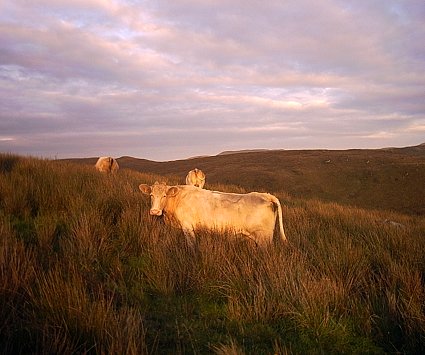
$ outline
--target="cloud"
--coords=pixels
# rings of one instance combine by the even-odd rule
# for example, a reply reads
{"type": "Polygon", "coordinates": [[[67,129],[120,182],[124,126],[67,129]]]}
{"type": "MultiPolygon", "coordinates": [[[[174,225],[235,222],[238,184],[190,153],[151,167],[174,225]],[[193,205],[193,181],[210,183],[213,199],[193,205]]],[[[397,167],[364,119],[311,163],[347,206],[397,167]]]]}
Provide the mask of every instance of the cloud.
{"type": "Polygon", "coordinates": [[[425,37],[425,6],[420,0],[375,2],[326,0],[319,2],[310,0],[288,1],[193,1],[99,1],[46,0],[34,2],[6,0],[0,4],[0,127],[1,135],[15,140],[0,140],[0,150],[59,156],[98,154],[107,149],[111,155],[135,155],[159,160],[214,153],[220,150],[259,148],[338,148],[417,144],[423,141],[425,76],[425,50],[421,39],[425,37]]]}

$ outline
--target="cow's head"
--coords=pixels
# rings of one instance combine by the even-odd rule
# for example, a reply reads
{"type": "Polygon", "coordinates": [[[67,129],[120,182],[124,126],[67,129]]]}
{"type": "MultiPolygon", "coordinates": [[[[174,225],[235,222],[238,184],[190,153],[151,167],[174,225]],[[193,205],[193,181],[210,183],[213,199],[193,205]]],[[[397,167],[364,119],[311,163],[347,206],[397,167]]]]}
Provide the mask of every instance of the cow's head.
{"type": "Polygon", "coordinates": [[[150,215],[162,216],[163,210],[166,204],[168,196],[175,196],[178,191],[178,186],[169,186],[165,183],[161,183],[155,182],[155,184],[151,186],[144,184],[140,184],[139,188],[142,193],[147,194],[151,196],[151,204],[150,215]]]}

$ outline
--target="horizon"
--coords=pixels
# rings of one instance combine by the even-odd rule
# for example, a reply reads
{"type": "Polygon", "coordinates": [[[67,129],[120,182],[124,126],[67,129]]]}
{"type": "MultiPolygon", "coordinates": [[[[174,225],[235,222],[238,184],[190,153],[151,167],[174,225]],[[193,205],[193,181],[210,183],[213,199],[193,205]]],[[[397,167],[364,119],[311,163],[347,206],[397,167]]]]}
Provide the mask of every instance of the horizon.
{"type": "Polygon", "coordinates": [[[170,161],[231,150],[276,149],[296,150],[317,149],[337,150],[411,146],[423,143],[425,135],[425,47],[422,40],[425,36],[425,3],[421,0],[373,2],[352,0],[320,2],[301,0],[295,3],[245,1],[217,2],[147,0],[141,3],[125,0],[76,2],[72,0],[32,2],[5,0],[0,5],[0,152],[64,159],[79,156],[142,156],[154,161],[170,161]]]}
{"type": "MultiPolygon", "coordinates": [[[[260,148],[233,150],[225,150],[217,153],[177,158],[173,159],[157,160],[142,156],[137,156],[125,154],[123,155],[103,155],[106,156],[110,156],[116,159],[128,158],[146,160],[159,163],[166,162],[180,161],[213,157],[233,154],[265,152],[273,152],[284,151],[288,152],[295,151],[321,151],[319,152],[328,151],[337,151],[366,150],[382,150],[411,148],[425,146],[425,141],[422,143],[405,146],[391,146],[372,148],[354,148],[337,149],[317,148],[295,149],[273,148],[260,148]]],[[[0,152],[0,154],[11,154],[31,158],[53,160],[93,159],[97,159],[102,156],[96,155],[87,156],[51,157],[39,156],[28,154],[18,154],[11,152],[0,152]]]]}

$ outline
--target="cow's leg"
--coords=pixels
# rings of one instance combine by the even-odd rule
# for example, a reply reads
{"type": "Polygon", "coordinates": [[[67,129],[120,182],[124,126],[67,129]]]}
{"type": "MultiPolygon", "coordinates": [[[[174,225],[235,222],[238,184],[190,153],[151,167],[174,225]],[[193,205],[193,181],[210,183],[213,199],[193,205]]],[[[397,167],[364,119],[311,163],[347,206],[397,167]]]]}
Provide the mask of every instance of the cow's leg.
{"type": "Polygon", "coordinates": [[[267,230],[258,230],[251,236],[256,242],[258,246],[265,247],[273,243],[273,231],[267,230]]]}
{"type": "Polygon", "coordinates": [[[184,235],[185,235],[187,242],[189,246],[193,246],[193,245],[195,241],[195,234],[193,229],[192,226],[185,226],[187,227],[182,227],[184,235]]]}

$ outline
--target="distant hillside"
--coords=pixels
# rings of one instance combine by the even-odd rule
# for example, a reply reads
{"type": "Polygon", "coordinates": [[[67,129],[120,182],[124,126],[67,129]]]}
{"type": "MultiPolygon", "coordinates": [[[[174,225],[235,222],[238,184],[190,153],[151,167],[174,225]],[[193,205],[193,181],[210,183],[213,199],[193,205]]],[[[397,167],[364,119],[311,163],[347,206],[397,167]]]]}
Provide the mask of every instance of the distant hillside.
{"type": "MultiPolygon", "coordinates": [[[[247,150],[229,151],[224,151],[218,154],[219,155],[225,155],[241,153],[245,153],[260,152],[276,151],[277,150],[263,149],[245,149],[247,150]]],[[[280,151],[279,149],[278,151],[280,151]]]]}
{"type": "MultiPolygon", "coordinates": [[[[405,213],[425,215],[425,143],[415,147],[398,148],[339,150],[269,150],[265,151],[228,153],[207,157],[202,157],[166,162],[158,162],[130,157],[117,158],[121,168],[126,168],[148,173],[178,176],[183,184],[188,171],[196,167],[206,172],[207,183],[236,184],[248,190],[260,190],[272,192],[284,191],[296,197],[318,199],[367,208],[392,210],[405,213]]],[[[75,163],[95,164],[97,158],[73,159],[75,163]]]]}

